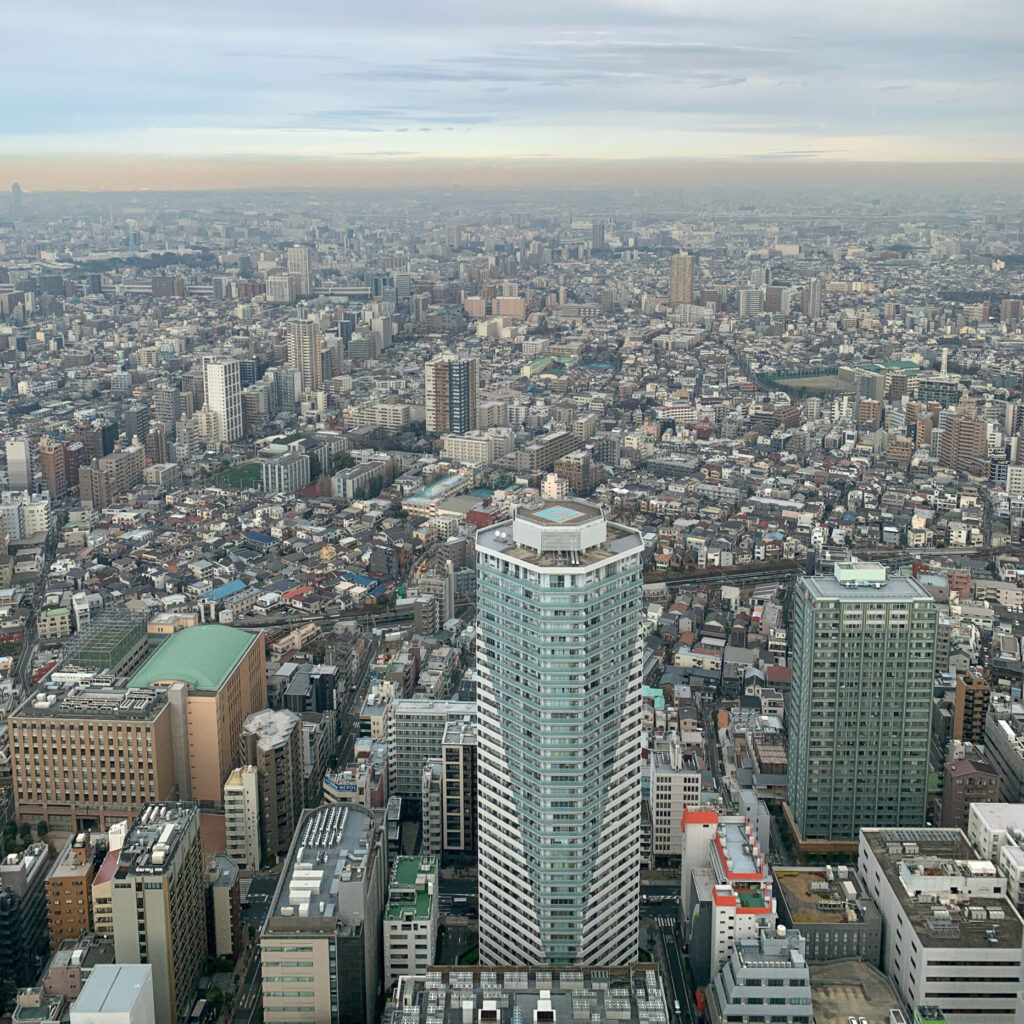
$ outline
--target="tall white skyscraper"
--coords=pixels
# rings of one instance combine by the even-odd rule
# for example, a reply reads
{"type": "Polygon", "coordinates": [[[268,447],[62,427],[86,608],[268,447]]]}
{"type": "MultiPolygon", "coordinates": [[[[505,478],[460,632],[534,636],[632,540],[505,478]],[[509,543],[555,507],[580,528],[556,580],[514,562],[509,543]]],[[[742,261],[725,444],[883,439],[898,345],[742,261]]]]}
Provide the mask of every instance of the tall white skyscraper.
{"type": "Polygon", "coordinates": [[[304,297],[312,295],[313,287],[312,253],[307,246],[297,245],[287,251],[287,267],[289,275],[295,279],[295,288],[297,296],[304,297]]]}
{"type": "Polygon", "coordinates": [[[301,392],[319,391],[322,386],[322,339],[319,327],[314,320],[295,319],[288,322],[287,332],[288,361],[290,366],[301,373],[302,383],[301,392]]]}
{"type": "Polygon", "coordinates": [[[7,439],[5,446],[9,490],[26,490],[30,488],[32,481],[31,443],[25,438],[7,439]]]}
{"type": "Polygon", "coordinates": [[[478,595],[478,774],[480,962],[486,965],[547,964],[629,964],[638,954],[640,846],[641,580],[642,539],[637,531],[606,521],[601,509],[580,501],[560,500],[517,509],[514,520],[480,530],[477,535],[478,595]]]}
{"type": "Polygon", "coordinates": [[[217,441],[230,443],[242,437],[243,431],[240,371],[238,360],[227,357],[209,357],[204,361],[205,408],[218,416],[217,433],[217,441]]]}

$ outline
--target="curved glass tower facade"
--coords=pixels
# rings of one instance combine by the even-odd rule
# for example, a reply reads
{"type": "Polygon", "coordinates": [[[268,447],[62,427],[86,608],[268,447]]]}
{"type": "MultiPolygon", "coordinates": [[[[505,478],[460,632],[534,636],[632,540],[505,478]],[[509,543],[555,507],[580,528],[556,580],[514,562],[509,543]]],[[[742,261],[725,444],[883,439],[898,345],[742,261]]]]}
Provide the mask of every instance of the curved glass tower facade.
{"type": "Polygon", "coordinates": [[[640,846],[641,578],[642,539],[636,531],[606,521],[600,508],[569,499],[516,510],[515,520],[480,530],[477,537],[478,581],[478,771],[480,962],[487,965],[558,964],[618,965],[634,962],[638,952],[640,846]]]}

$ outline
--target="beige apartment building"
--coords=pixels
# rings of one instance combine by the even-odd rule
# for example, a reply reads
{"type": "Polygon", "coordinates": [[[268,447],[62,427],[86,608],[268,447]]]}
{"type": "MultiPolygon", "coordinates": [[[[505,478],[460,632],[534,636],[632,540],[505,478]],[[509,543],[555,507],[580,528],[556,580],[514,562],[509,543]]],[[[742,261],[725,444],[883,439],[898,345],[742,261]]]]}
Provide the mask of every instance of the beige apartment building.
{"type": "Polygon", "coordinates": [[[152,965],[157,1024],[173,1024],[190,1010],[207,957],[206,905],[206,870],[201,848],[199,811],[194,802],[150,804],[137,816],[122,845],[113,879],[112,919],[116,963],[122,964],[147,963],[152,965]]]}

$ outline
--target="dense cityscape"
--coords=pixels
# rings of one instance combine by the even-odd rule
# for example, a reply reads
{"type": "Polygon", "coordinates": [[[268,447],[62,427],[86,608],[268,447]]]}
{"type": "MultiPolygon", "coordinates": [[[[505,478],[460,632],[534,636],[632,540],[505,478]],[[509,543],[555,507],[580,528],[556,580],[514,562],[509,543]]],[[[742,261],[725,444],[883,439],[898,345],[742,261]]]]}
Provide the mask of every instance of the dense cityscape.
{"type": "Polygon", "coordinates": [[[700,188],[35,192],[24,178],[0,204],[0,1017],[49,1024],[569,1024],[1024,1024],[1024,199],[967,188],[729,186],[700,188]]]}

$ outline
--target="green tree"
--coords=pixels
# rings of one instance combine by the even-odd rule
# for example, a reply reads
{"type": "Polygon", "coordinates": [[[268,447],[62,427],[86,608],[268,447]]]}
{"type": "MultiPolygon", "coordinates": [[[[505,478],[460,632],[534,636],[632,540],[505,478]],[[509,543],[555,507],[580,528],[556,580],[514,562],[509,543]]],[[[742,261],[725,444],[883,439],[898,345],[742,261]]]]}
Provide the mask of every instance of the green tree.
{"type": "Polygon", "coordinates": [[[23,845],[27,845],[31,843],[33,837],[32,826],[27,823],[23,823],[19,828],[19,836],[23,845]]]}
{"type": "Polygon", "coordinates": [[[41,840],[48,834],[48,824],[44,821],[40,821],[37,825],[36,831],[37,837],[41,840]]]}
{"type": "Polygon", "coordinates": [[[220,1016],[225,1004],[225,994],[219,987],[213,986],[208,991],[206,997],[208,1002],[213,1008],[216,1014],[220,1016]]]}

